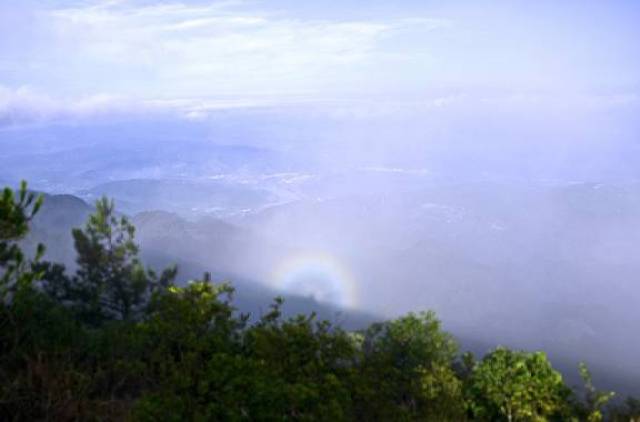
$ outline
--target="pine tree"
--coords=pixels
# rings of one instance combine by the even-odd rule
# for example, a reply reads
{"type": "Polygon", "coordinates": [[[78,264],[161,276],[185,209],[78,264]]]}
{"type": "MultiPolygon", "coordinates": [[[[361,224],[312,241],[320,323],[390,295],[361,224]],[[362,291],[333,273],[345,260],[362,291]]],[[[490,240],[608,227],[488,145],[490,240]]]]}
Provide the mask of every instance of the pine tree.
{"type": "MultiPolygon", "coordinates": [[[[22,181],[19,190],[15,192],[8,187],[3,190],[0,199],[0,301],[4,302],[9,294],[15,291],[18,287],[31,285],[36,275],[31,269],[29,263],[17,242],[23,238],[28,232],[29,224],[40,208],[43,200],[42,196],[37,196],[33,193],[28,191],[26,182],[22,181]]],[[[35,260],[39,259],[44,252],[44,246],[38,244],[35,260]]]]}
{"type": "Polygon", "coordinates": [[[84,229],[74,229],[72,233],[77,254],[78,271],[71,284],[68,297],[87,323],[96,325],[110,319],[128,320],[135,319],[147,304],[153,291],[168,286],[176,276],[176,267],[165,270],[159,277],[152,271],[145,270],[138,257],[139,248],[134,241],[135,228],[125,216],[118,216],[115,211],[114,201],[103,198],[96,202],[96,212],[90,216],[84,229]]]}

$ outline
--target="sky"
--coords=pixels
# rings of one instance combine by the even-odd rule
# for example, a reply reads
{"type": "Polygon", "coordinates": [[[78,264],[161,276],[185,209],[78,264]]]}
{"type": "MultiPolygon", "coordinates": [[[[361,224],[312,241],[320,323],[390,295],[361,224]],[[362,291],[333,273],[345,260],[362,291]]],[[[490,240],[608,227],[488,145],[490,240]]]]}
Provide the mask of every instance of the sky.
{"type": "Polygon", "coordinates": [[[508,104],[514,101],[564,103],[572,105],[638,103],[640,90],[640,3],[633,1],[419,1],[413,0],[304,2],[288,0],[155,1],[145,0],[11,0],[0,3],[0,121],[16,115],[56,116],[60,114],[87,115],[118,109],[175,108],[189,117],[198,117],[202,108],[306,102],[314,103],[346,101],[388,102],[429,101],[431,105],[444,105],[453,100],[508,104]]]}

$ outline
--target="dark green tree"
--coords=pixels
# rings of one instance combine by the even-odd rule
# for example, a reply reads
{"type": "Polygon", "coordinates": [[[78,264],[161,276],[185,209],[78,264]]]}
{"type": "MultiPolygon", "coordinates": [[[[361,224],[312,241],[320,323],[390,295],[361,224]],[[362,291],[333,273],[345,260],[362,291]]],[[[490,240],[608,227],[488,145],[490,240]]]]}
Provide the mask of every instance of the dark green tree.
{"type": "Polygon", "coordinates": [[[640,422],[640,399],[629,397],[621,404],[610,407],[610,420],[617,422],[640,422]]]}
{"type": "Polygon", "coordinates": [[[364,333],[361,358],[356,389],[358,419],[367,420],[462,420],[465,412],[461,383],[453,371],[453,364],[457,351],[457,345],[452,337],[441,329],[441,324],[432,311],[418,314],[411,314],[393,321],[373,325],[364,333]]]}
{"type": "Polygon", "coordinates": [[[347,334],[327,321],[318,320],[315,314],[303,315],[283,320],[280,316],[280,307],[283,303],[277,300],[273,305],[270,312],[263,316],[259,322],[247,330],[243,344],[246,355],[256,370],[256,383],[254,389],[262,400],[251,402],[251,415],[255,418],[265,415],[271,415],[273,419],[319,420],[332,421],[353,419],[350,376],[354,364],[355,344],[347,334]]]}
{"type": "Polygon", "coordinates": [[[118,216],[115,211],[114,202],[102,197],[96,204],[96,212],[90,216],[84,229],[74,229],[72,233],[77,254],[78,271],[67,290],[67,298],[86,322],[95,325],[111,319],[128,320],[137,318],[148,303],[152,293],[156,290],[168,287],[176,276],[176,268],[166,269],[159,277],[155,272],[145,270],[138,257],[138,247],[134,240],[135,228],[125,216],[118,216]]]}
{"type": "Polygon", "coordinates": [[[48,420],[65,419],[65,414],[81,396],[80,392],[89,377],[71,369],[75,363],[75,341],[80,331],[66,310],[40,292],[38,284],[42,276],[40,258],[44,252],[44,246],[38,245],[35,254],[25,254],[18,243],[29,232],[29,224],[38,211],[43,201],[42,197],[28,191],[26,183],[22,182],[19,190],[15,192],[8,188],[4,189],[0,198],[0,380],[0,420],[48,420]]]}
{"type": "Polygon", "coordinates": [[[217,420],[238,419],[253,377],[247,376],[247,364],[241,352],[240,333],[246,322],[246,318],[234,316],[234,309],[231,304],[233,289],[225,284],[216,285],[211,282],[209,276],[205,275],[204,279],[190,282],[184,287],[171,286],[167,289],[154,294],[148,317],[140,324],[145,342],[146,378],[155,380],[153,385],[143,395],[135,410],[136,416],[143,420],[217,420]]]}
{"type": "Polygon", "coordinates": [[[552,367],[545,354],[541,352],[530,353],[514,351],[501,347],[486,355],[476,366],[470,380],[471,405],[473,416],[482,420],[501,421],[544,421],[554,417],[560,417],[567,412],[566,406],[570,391],[565,385],[561,374],[552,367]]]}
{"type": "MultiPolygon", "coordinates": [[[[30,222],[42,205],[43,198],[27,190],[27,183],[22,181],[19,190],[15,192],[8,187],[3,190],[0,199],[0,301],[5,302],[8,294],[13,293],[21,287],[30,286],[37,274],[32,269],[31,262],[27,258],[17,243],[27,234],[30,222]]],[[[44,246],[38,245],[34,260],[38,260],[44,252],[44,246]]]]}

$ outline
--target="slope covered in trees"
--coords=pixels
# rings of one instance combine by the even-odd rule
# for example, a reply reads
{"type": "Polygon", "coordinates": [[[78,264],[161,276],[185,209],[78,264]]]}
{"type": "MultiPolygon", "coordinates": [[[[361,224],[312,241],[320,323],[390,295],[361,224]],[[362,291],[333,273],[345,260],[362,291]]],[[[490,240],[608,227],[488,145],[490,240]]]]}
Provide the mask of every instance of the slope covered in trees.
{"type": "Polygon", "coordinates": [[[11,420],[372,420],[430,420],[434,421],[489,420],[521,421],[562,420],[631,420],[640,416],[638,401],[630,398],[623,406],[607,407],[614,393],[599,391],[593,384],[587,366],[579,366],[585,384],[583,390],[572,390],[542,352],[516,351],[499,347],[477,360],[469,353],[461,354],[454,338],[444,330],[433,312],[412,314],[393,320],[374,324],[363,330],[350,332],[308,313],[285,319],[282,314],[283,301],[276,297],[268,312],[252,319],[234,309],[232,286],[213,283],[208,275],[180,286],[176,267],[157,272],[145,267],[139,259],[134,227],[126,218],[116,214],[112,202],[102,198],[84,228],[73,229],[77,267],[72,274],[62,264],[42,261],[43,245],[35,251],[23,251],[19,243],[42,202],[23,185],[17,193],[5,188],[0,199],[0,379],[0,418],[11,420]]]}

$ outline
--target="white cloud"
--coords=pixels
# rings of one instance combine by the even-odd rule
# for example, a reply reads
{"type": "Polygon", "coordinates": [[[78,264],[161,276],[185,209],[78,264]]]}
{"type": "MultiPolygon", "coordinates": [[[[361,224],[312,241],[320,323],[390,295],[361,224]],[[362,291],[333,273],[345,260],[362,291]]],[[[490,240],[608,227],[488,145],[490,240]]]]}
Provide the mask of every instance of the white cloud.
{"type": "Polygon", "coordinates": [[[220,112],[243,109],[248,110],[292,111],[304,109],[308,112],[339,120],[368,119],[382,119],[395,116],[415,117],[437,112],[454,113],[466,110],[526,110],[539,109],[576,112],[634,108],[640,105],[640,98],[637,93],[598,95],[548,95],[517,93],[490,96],[458,94],[389,100],[376,97],[365,98],[361,97],[346,98],[309,96],[253,95],[242,96],[236,95],[187,98],[141,98],[103,93],[93,95],[58,97],[49,95],[27,86],[12,88],[0,85],[0,128],[55,121],[69,121],[107,117],[150,117],[163,115],[195,121],[206,120],[220,112]]]}
{"type": "MultiPolygon", "coordinates": [[[[446,96],[453,92],[470,93],[484,89],[489,97],[519,91],[543,95],[563,92],[569,95],[633,91],[638,86],[637,43],[631,43],[637,28],[630,19],[615,25],[592,26],[591,20],[570,19],[571,13],[545,25],[543,17],[556,10],[556,6],[505,9],[495,5],[455,5],[439,7],[412,1],[375,11],[340,2],[316,4],[262,0],[197,1],[161,0],[69,0],[0,2],[0,81],[9,87],[32,86],[53,96],[91,96],[102,91],[136,99],[154,98],[161,99],[231,96],[239,98],[273,96],[304,96],[312,98],[367,96],[374,93],[392,99],[426,92],[446,96]],[[273,4],[288,4],[284,10],[273,4]]],[[[616,9],[599,7],[604,14],[616,9]]]]}
{"type": "Polygon", "coordinates": [[[380,43],[402,30],[418,26],[430,30],[447,27],[451,22],[440,19],[413,18],[384,21],[336,21],[290,18],[281,13],[247,12],[241,2],[222,2],[196,6],[177,3],[146,6],[136,6],[128,2],[110,2],[88,6],[51,10],[47,17],[59,44],[60,54],[71,62],[70,70],[78,73],[77,84],[97,82],[111,90],[136,95],[147,95],[153,90],[155,95],[168,97],[225,94],[305,93],[352,87],[376,78],[375,74],[383,70],[376,63],[383,55],[380,43]]]}
{"type": "Polygon", "coordinates": [[[27,124],[77,120],[108,117],[124,117],[166,115],[197,121],[206,119],[216,112],[225,110],[275,107],[283,103],[274,98],[253,99],[249,98],[211,98],[157,99],[140,99],[120,95],[106,94],[98,94],[75,97],[70,96],[62,98],[46,94],[27,86],[12,88],[0,85],[0,128],[20,126],[27,124]]]}
{"type": "Polygon", "coordinates": [[[8,127],[29,123],[48,122],[57,120],[81,119],[118,114],[129,114],[137,112],[149,112],[153,107],[140,108],[140,104],[120,96],[104,94],[98,94],[74,98],[56,98],[36,91],[29,87],[10,88],[0,85],[0,127],[8,127]]]}

